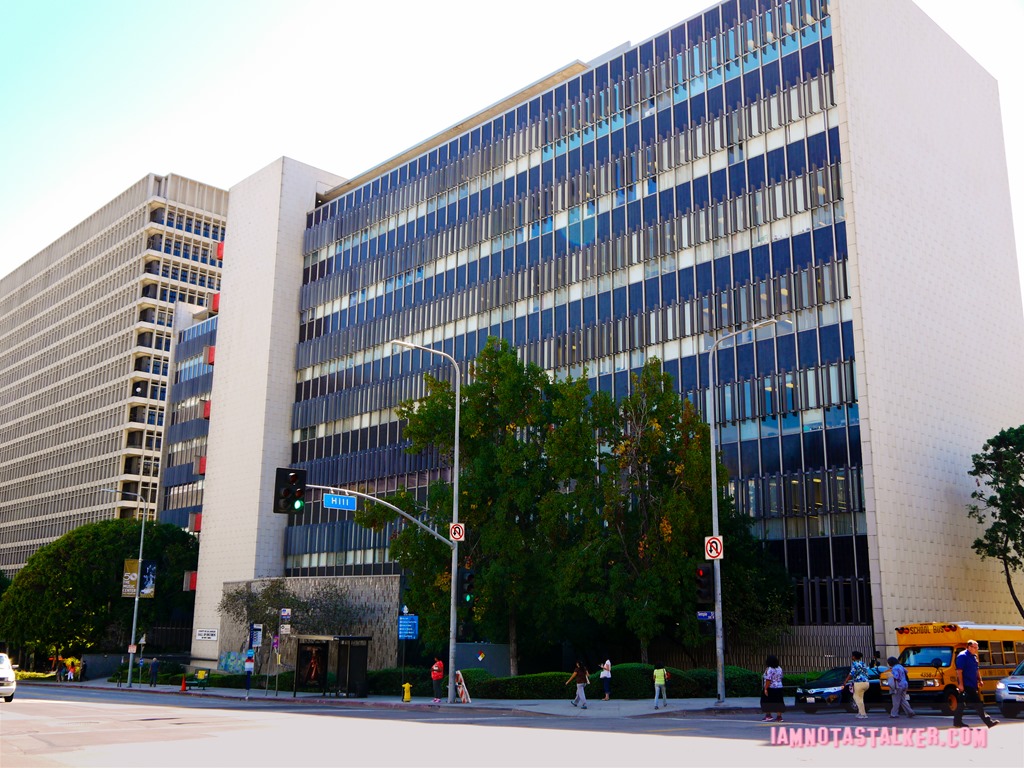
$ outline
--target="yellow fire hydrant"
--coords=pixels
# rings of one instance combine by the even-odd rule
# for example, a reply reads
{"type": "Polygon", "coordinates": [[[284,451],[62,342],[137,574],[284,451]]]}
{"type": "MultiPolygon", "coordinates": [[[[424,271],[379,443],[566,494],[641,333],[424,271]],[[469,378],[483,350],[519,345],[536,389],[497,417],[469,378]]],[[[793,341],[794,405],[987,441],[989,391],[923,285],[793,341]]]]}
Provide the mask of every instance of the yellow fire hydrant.
{"type": "Polygon", "coordinates": [[[408,683],[403,683],[402,685],[403,691],[402,702],[411,702],[411,692],[412,684],[408,683]]]}

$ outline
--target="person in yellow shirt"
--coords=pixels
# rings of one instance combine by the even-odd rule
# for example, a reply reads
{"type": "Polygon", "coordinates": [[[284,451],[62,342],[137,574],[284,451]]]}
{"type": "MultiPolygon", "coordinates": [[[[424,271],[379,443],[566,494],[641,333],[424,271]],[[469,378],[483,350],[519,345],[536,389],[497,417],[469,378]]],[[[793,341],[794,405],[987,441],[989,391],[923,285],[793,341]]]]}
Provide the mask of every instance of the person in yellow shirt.
{"type": "Polygon", "coordinates": [[[654,690],[655,694],[654,701],[654,707],[657,711],[659,707],[659,696],[664,699],[664,706],[666,709],[668,704],[667,693],[667,684],[668,674],[663,664],[656,664],[653,672],[654,690]]]}

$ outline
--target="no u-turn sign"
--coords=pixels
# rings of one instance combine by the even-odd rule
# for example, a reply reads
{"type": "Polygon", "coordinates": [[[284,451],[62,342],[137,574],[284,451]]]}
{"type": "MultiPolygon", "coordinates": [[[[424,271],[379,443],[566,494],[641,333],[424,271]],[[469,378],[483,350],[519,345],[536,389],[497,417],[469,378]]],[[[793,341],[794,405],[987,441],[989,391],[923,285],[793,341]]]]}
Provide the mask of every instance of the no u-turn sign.
{"type": "Polygon", "coordinates": [[[705,538],[705,558],[708,560],[714,560],[723,559],[724,555],[724,550],[723,537],[719,536],[710,536],[705,538]]]}

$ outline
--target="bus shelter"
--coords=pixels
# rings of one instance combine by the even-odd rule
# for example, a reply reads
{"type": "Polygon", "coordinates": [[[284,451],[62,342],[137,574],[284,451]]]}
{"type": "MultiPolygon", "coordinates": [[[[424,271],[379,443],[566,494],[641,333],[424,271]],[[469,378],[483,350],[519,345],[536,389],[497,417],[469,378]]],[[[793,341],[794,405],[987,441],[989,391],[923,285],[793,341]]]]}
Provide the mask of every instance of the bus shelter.
{"type": "Polygon", "coordinates": [[[367,697],[369,689],[367,671],[370,636],[318,635],[296,635],[295,640],[295,674],[293,684],[293,697],[297,696],[299,690],[320,692],[323,696],[354,697],[367,697]],[[332,680],[327,671],[332,667],[336,670],[332,680]]]}

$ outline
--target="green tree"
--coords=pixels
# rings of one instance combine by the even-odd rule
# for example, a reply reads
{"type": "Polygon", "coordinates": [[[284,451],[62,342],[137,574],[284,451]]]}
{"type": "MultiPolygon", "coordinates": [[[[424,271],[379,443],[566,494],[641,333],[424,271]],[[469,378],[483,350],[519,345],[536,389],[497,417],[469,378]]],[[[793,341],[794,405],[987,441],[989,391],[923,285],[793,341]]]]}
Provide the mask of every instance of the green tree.
{"type": "MultiPolygon", "coordinates": [[[[551,551],[543,543],[538,517],[539,501],[553,485],[543,448],[551,422],[553,386],[546,373],[536,365],[522,363],[506,341],[491,338],[471,368],[471,382],[462,389],[461,436],[460,521],[466,524],[467,539],[460,549],[463,564],[476,572],[478,596],[470,610],[475,633],[508,641],[513,674],[517,674],[522,639],[542,643],[550,628],[551,551]]],[[[419,402],[403,404],[398,414],[409,421],[405,433],[411,441],[411,453],[434,448],[451,457],[454,433],[454,396],[450,385],[428,377],[428,396],[419,402]]],[[[436,495],[444,506],[432,514],[441,525],[450,519],[450,501],[436,495]]]]}
{"type": "MultiPolygon", "coordinates": [[[[395,533],[389,545],[391,556],[401,565],[407,576],[403,601],[420,619],[420,641],[424,649],[444,656],[449,642],[451,549],[445,544],[410,523],[395,533]]],[[[404,489],[386,499],[435,530],[446,530],[450,521],[451,489],[447,483],[438,482],[430,486],[426,509],[419,508],[412,494],[404,489]]],[[[382,505],[367,504],[356,516],[357,523],[378,531],[394,519],[395,513],[382,505]]],[[[460,607],[460,612],[465,616],[466,610],[460,607]]]]}
{"type": "Polygon", "coordinates": [[[968,506],[968,514],[980,524],[988,526],[983,535],[973,543],[973,549],[983,559],[992,557],[1001,563],[1009,592],[1020,614],[1024,618],[1024,607],[1014,588],[1013,575],[1024,567],[1024,425],[1013,428],[1004,429],[983,444],[982,453],[972,455],[972,468],[968,474],[975,478],[977,487],[970,497],[976,502],[968,506]]]}
{"type": "Polygon", "coordinates": [[[11,584],[11,580],[4,571],[0,570],[0,599],[11,584]]]}
{"type": "MultiPolygon", "coordinates": [[[[134,601],[121,595],[124,560],[137,558],[141,522],[134,520],[109,520],[81,526],[42,548],[32,555],[0,599],[0,636],[28,649],[81,652],[92,649],[114,651],[124,649],[129,641],[134,601]]],[[[157,562],[156,597],[139,600],[138,635],[144,634],[146,629],[166,623],[191,611],[195,593],[183,592],[181,586],[185,570],[195,570],[198,559],[198,541],[176,526],[150,522],[146,527],[144,558],[157,562]]]]}
{"type": "MultiPolygon", "coordinates": [[[[693,570],[703,559],[703,540],[711,531],[710,432],[689,401],[682,400],[658,360],[652,358],[632,380],[631,392],[616,404],[604,393],[595,393],[588,407],[582,399],[565,396],[558,401],[565,410],[573,403],[574,416],[559,424],[548,443],[552,467],[567,468],[573,501],[562,500],[573,509],[567,538],[573,541],[577,555],[566,557],[560,569],[564,595],[606,626],[622,622],[639,641],[641,658],[646,663],[649,644],[655,638],[670,634],[686,642],[698,641],[693,570]],[[586,441],[586,432],[596,435],[596,446],[586,441]],[[594,487],[600,489],[596,503],[591,502],[594,487]]],[[[784,631],[789,613],[788,579],[781,567],[766,560],[760,543],[752,535],[746,522],[737,516],[726,492],[727,472],[719,465],[720,531],[729,541],[730,558],[723,568],[723,596],[727,630],[736,633],[784,631]]],[[[568,382],[563,385],[582,391],[578,384],[568,382]]]]}

